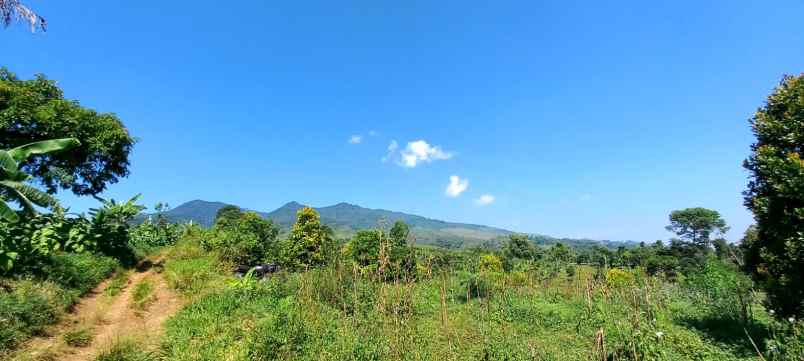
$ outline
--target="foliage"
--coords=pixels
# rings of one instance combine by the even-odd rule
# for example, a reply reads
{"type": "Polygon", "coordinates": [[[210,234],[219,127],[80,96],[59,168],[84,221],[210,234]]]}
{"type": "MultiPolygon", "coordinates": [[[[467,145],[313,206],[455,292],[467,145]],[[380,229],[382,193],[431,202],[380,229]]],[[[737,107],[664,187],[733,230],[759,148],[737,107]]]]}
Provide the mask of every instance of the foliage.
{"type": "Polygon", "coordinates": [[[380,254],[384,236],[380,230],[362,230],[357,232],[350,242],[349,245],[349,255],[356,264],[362,267],[372,266],[379,267],[380,254]]]}
{"type": "Polygon", "coordinates": [[[4,68],[0,68],[0,149],[14,148],[28,143],[56,138],[75,138],[82,142],[80,146],[68,152],[33,158],[21,163],[21,169],[31,175],[47,189],[48,193],[53,193],[59,188],[70,189],[77,195],[99,194],[107,185],[117,182],[120,177],[125,177],[128,173],[129,162],[128,157],[135,141],[117,117],[113,114],[101,113],[82,107],[78,102],[64,99],[62,91],[55,82],[40,75],[31,80],[21,80],[4,68]]]}
{"type": "Polygon", "coordinates": [[[744,193],[746,207],[752,211],[757,222],[757,237],[744,244],[746,268],[766,291],[770,305],[782,316],[796,315],[800,317],[804,316],[804,257],[804,162],[801,157],[804,146],[804,74],[797,76],[785,76],[779,85],[768,98],[764,106],[757,110],[751,121],[752,129],[757,141],[751,146],[751,154],[744,164],[750,175],[749,187],[744,193]]]}
{"type": "Polygon", "coordinates": [[[716,317],[724,317],[741,321],[746,324],[752,319],[752,305],[754,304],[752,284],[749,278],[738,271],[735,266],[714,258],[709,258],[705,264],[704,268],[696,272],[691,272],[685,280],[685,284],[692,292],[690,293],[698,306],[706,308],[709,313],[716,317]]]}
{"type": "Polygon", "coordinates": [[[92,289],[115,269],[119,265],[114,259],[87,253],[78,254],[58,253],[41,259],[37,269],[33,270],[17,279],[0,279],[0,320],[4,320],[0,329],[0,356],[33,335],[43,332],[46,326],[54,324],[71,304],[81,295],[92,289]]]}
{"type": "Polygon", "coordinates": [[[717,211],[699,207],[672,211],[669,217],[670,224],[666,227],[668,231],[674,232],[680,237],[689,241],[696,245],[709,249],[711,241],[710,237],[712,233],[725,234],[729,229],[725,222],[717,211]]]}
{"type": "Polygon", "coordinates": [[[136,248],[148,250],[155,248],[162,247],[174,244],[179,238],[183,230],[181,226],[170,222],[165,216],[165,212],[168,211],[168,205],[159,202],[155,207],[156,213],[155,217],[150,216],[143,222],[130,229],[130,238],[129,243],[136,248]]]}
{"type": "Polygon", "coordinates": [[[312,268],[324,265],[327,260],[327,251],[333,247],[334,243],[332,236],[332,231],[327,227],[321,224],[320,215],[312,208],[308,207],[304,207],[297,212],[297,219],[291,230],[289,237],[282,245],[282,255],[285,266],[291,269],[305,269],[312,268]]]}
{"type": "Polygon", "coordinates": [[[202,243],[206,249],[215,250],[223,261],[243,265],[254,265],[277,257],[277,246],[275,242],[279,231],[272,221],[264,219],[255,212],[237,213],[238,218],[219,218],[216,222],[211,236],[202,243]]]}
{"type": "Polygon", "coordinates": [[[134,219],[145,207],[136,203],[141,195],[136,195],[127,201],[119,203],[113,199],[107,200],[101,198],[97,198],[103,205],[99,208],[90,209],[89,213],[90,217],[89,228],[87,231],[88,235],[93,241],[98,251],[104,254],[118,259],[125,265],[135,265],[137,257],[129,243],[129,232],[131,227],[131,223],[134,219]]]}
{"type": "Polygon", "coordinates": [[[492,254],[486,254],[481,256],[478,264],[478,268],[482,273],[489,272],[503,272],[503,266],[502,262],[499,257],[492,254]]]}
{"type": "Polygon", "coordinates": [[[517,234],[513,234],[509,236],[509,240],[505,245],[503,252],[506,258],[532,260],[540,259],[541,254],[530,240],[525,235],[517,234]]]}
{"type": "Polygon", "coordinates": [[[229,223],[238,221],[242,217],[244,212],[238,207],[232,205],[228,205],[221,208],[216,212],[215,219],[215,224],[219,226],[226,227],[229,223]]]}
{"type": "Polygon", "coordinates": [[[11,200],[17,203],[28,216],[36,213],[35,206],[50,208],[55,206],[59,203],[51,196],[25,183],[32,177],[19,169],[19,165],[34,155],[41,155],[50,154],[79,146],[80,142],[73,138],[42,141],[31,143],[7,150],[0,150],[0,220],[12,222],[18,221],[18,215],[6,204],[6,200],[11,200]]]}
{"type": "Polygon", "coordinates": [[[615,287],[622,287],[629,286],[633,284],[635,279],[633,274],[625,270],[617,268],[612,268],[607,271],[606,276],[606,281],[608,285],[615,287]]]}

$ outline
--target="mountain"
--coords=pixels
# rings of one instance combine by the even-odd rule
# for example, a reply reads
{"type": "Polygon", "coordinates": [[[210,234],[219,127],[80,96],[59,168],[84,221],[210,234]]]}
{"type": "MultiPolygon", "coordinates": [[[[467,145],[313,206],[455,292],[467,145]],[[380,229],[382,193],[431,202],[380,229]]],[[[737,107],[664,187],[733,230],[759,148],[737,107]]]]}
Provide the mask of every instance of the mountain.
{"type": "MultiPolygon", "coordinates": [[[[383,222],[389,227],[398,220],[402,220],[411,227],[411,231],[418,243],[427,244],[474,245],[513,233],[507,230],[480,225],[449,222],[398,212],[380,209],[370,209],[347,203],[340,203],[335,205],[315,208],[321,216],[322,222],[335,230],[336,236],[345,238],[351,236],[358,230],[376,227],[383,222]]],[[[180,205],[162,214],[171,222],[185,222],[192,221],[206,227],[211,226],[214,222],[215,216],[218,210],[227,205],[226,203],[195,200],[180,205]]],[[[279,225],[283,231],[289,230],[295,221],[297,211],[306,206],[297,202],[290,202],[272,211],[257,213],[279,225]]],[[[150,216],[146,214],[141,219],[150,216]]]]}
{"type": "MultiPolygon", "coordinates": [[[[349,238],[358,230],[376,227],[383,224],[389,227],[399,219],[409,225],[417,243],[455,247],[480,245],[488,242],[499,245],[498,240],[515,232],[503,229],[480,225],[442,221],[415,215],[381,209],[370,209],[347,203],[340,203],[330,206],[314,208],[319,212],[322,222],[332,228],[338,238],[349,238]]],[[[213,225],[217,211],[228,204],[194,199],[164,213],[165,218],[173,222],[185,222],[192,221],[206,227],[213,225]]],[[[536,244],[547,245],[560,242],[582,248],[597,245],[613,248],[620,246],[632,246],[636,243],[628,241],[623,242],[560,238],[541,235],[529,235],[530,239],[536,244]]],[[[290,202],[270,212],[256,212],[261,216],[271,220],[285,232],[289,231],[295,221],[297,211],[306,206],[297,202],[290,202]]],[[[143,220],[150,215],[145,214],[139,220],[143,220]]]]}

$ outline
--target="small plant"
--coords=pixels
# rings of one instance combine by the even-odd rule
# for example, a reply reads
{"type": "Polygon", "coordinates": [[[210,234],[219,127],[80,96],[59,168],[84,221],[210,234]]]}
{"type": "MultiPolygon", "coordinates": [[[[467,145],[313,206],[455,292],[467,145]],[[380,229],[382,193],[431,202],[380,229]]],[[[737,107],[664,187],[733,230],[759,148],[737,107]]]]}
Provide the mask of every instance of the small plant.
{"type": "Polygon", "coordinates": [[[95,360],[98,361],[153,361],[157,359],[152,353],[143,350],[143,347],[139,343],[132,340],[125,339],[115,341],[110,347],[100,353],[95,360]]]}
{"type": "Polygon", "coordinates": [[[145,310],[154,300],[153,290],[153,286],[151,282],[147,280],[142,280],[134,286],[131,298],[132,303],[134,308],[141,311],[145,310]]]}
{"type": "Polygon", "coordinates": [[[66,344],[72,347],[85,347],[90,345],[92,341],[93,337],[89,329],[85,328],[79,328],[79,329],[66,332],[63,337],[66,344]]]}
{"type": "Polygon", "coordinates": [[[111,280],[104,290],[104,294],[111,297],[118,295],[127,284],[129,275],[127,271],[119,270],[118,271],[111,280]]]}

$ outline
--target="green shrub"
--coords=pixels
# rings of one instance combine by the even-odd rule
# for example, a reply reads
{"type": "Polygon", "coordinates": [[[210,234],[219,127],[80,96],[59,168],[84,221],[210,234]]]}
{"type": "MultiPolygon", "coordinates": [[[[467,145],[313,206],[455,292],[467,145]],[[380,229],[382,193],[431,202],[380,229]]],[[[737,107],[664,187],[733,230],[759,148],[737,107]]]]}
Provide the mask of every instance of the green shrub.
{"type": "Polygon", "coordinates": [[[21,342],[44,331],[45,326],[55,323],[58,319],[64,308],[70,304],[71,297],[59,286],[50,282],[35,282],[31,280],[23,280],[10,283],[11,292],[0,291],[0,319],[4,320],[0,331],[0,354],[11,349],[21,342]]]}
{"type": "Polygon", "coordinates": [[[629,286],[634,284],[635,279],[633,274],[629,271],[618,268],[611,268],[606,273],[606,281],[609,286],[616,287],[624,287],[629,286]]]}
{"type": "Polygon", "coordinates": [[[705,264],[702,270],[689,274],[684,283],[687,288],[693,292],[689,294],[693,297],[695,306],[702,308],[713,318],[740,320],[748,322],[750,317],[750,307],[754,302],[751,290],[752,286],[751,280],[737,270],[736,266],[729,265],[718,259],[710,258],[705,264]]]}
{"type": "Polygon", "coordinates": [[[62,286],[63,288],[68,289],[76,293],[76,296],[80,296],[94,288],[96,285],[109,276],[120,264],[114,258],[88,253],[60,253],[50,256],[48,261],[42,267],[41,273],[43,277],[62,286]]]}
{"type": "Polygon", "coordinates": [[[480,272],[503,272],[503,266],[502,262],[499,257],[491,254],[486,254],[481,256],[478,266],[480,272]]]}
{"type": "Polygon", "coordinates": [[[202,245],[208,250],[215,250],[223,261],[237,264],[252,265],[265,261],[271,258],[276,258],[276,248],[275,241],[278,234],[278,229],[270,220],[266,220],[254,212],[244,212],[239,218],[225,222],[220,222],[216,224],[210,237],[202,241],[202,245]]]}

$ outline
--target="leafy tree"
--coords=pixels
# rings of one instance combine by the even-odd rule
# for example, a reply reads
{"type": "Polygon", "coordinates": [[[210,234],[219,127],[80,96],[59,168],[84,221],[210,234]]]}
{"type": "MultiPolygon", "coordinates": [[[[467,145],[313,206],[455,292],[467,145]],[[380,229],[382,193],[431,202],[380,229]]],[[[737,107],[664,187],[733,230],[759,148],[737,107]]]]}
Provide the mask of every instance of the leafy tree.
{"type": "Polygon", "coordinates": [[[506,258],[532,260],[537,258],[537,252],[536,248],[530,240],[525,235],[517,234],[512,234],[505,246],[503,252],[506,258]]]}
{"type": "Polygon", "coordinates": [[[362,267],[373,265],[377,265],[379,259],[382,246],[382,240],[383,236],[381,230],[359,230],[350,242],[350,250],[352,259],[359,265],[362,267]]]}
{"type": "Polygon", "coordinates": [[[303,269],[320,266],[326,263],[327,259],[327,251],[333,243],[332,232],[328,227],[321,225],[320,216],[313,208],[308,207],[304,207],[297,212],[297,219],[291,230],[289,237],[285,243],[283,249],[283,256],[287,267],[295,269],[303,269]]]}
{"type": "Polygon", "coordinates": [[[243,215],[243,211],[239,207],[232,205],[227,205],[219,209],[216,213],[215,220],[215,224],[221,224],[223,225],[235,222],[240,219],[243,215]]]}
{"type": "Polygon", "coordinates": [[[215,224],[212,236],[202,243],[207,249],[216,250],[222,260],[238,264],[251,266],[278,256],[276,241],[279,231],[272,221],[263,218],[255,212],[242,212],[241,211],[225,213],[226,216],[218,219],[215,224]],[[238,213],[239,217],[233,218],[238,213]]]}
{"type": "Polygon", "coordinates": [[[8,27],[13,21],[18,20],[26,22],[30,25],[31,31],[35,31],[38,28],[45,32],[47,23],[45,19],[20,2],[19,0],[0,0],[0,22],[2,22],[5,27],[8,27]]]}
{"type": "Polygon", "coordinates": [[[35,213],[35,206],[50,207],[57,205],[55,198],[25,183],[32,177],[19,169],[18,164],[36,155],[51,154],[55,152],[76,147],[80,144],[77,139],[69,138],[35,142],[8,150],[0,150],[0,218],[13,222],[18,221],[18,215],[6,204],[5,199],[17,202],[27,214],[35,213]]]}
{"type": "Polygon", "coordinates": [[[751,154],[743,165],[749,172],[749,183],[744,195],[745,206],[752,211],[757,224],[755,238],[744,241],[745,267],[766,290],[771,306],[782,316],[793,315],[804,316],[804,236],[804,161],[801,156],[804,149],[804,74],[797,76],[786,76],[768,98],[764,106],[758,109],[750,122],[757,141],[751,146],[751,154]]]}
{"type": "Polygon", "coordinates": [[[409,226],[405,222],[401,221],[396,221],[390,231],[389,235],[392,241],[395,246],[406,246],[407,242],[410,232],[409,226]]]}
{"type": "Polygon", "coordinates": [[[710,248],[710,235],[716,232],[722,234],[728,231],[728,227],[717,211],[699,207],[673,211],[669,216],[670,224],[666,229],[675,233],[680,237],[706,249],[710,248]]]}
{"type": "Polygon", "coordinates": [[[76,138],[82,143],[71,151],[28,159],[19,164],[21,170],[31,175],[44,186],[48,193],[55,193],[59,188],[70,189],[77,195],[94,195],[103,191],[107,186],[128,175],[129,155],[135,141],[117,117],[113,114],[101,113],[82,107],[78,102],[64,99],[62,91],[55,82],[40,75],[31,80],[20,80],[5,68],[0,68],[0,149],[8,149],[32,142],[58,138],[76,138]]]}

